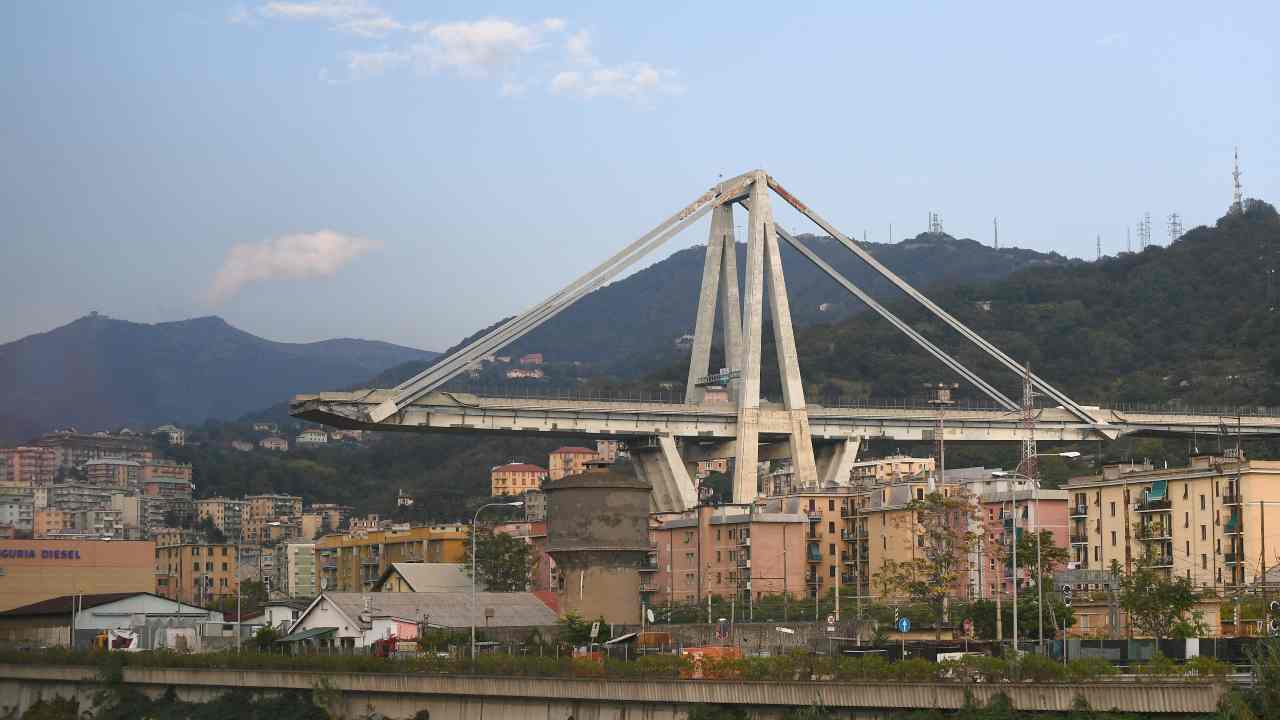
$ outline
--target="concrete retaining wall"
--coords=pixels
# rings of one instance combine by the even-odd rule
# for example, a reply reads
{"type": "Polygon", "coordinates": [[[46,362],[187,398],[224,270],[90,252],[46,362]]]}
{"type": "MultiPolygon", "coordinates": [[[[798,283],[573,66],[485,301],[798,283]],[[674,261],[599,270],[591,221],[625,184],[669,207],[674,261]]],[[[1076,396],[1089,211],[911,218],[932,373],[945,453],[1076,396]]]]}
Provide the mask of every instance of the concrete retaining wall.
{"type": "MultiPolygon", "coordinates": [[[[1224,687],[1183,681],[1164,683],[1097,683],[1046,685],[969,685],[942,683],[901,684],[635,680],[448,676],[444,675],[126,668],[124,680],[155,696],[172,686],[181,698],[196,702],[209,701],[231,688],[252,688],[268,693],[288,689],[311,690],[323,683],[339,691],[345,717],[364,717],[375,711],[391,718],[411,718],[422,709],[434,720],[682,720],[690,705],[704,703],[747,706],[756,718],[774,718],[790,707],[821,703],[844,717],[883,717],[888,711],[924,708],[955,709],[964,705],[966,690],[981,704],[1003,691],[1018,710],[1069,711],[1076,696],[1083,696],[1094,709],[1144,713],[1214,713],[1224,687]]],[[[96,687],[95,669],[81,667],[0,665],[0,716],[8,705],[24,710],[41,697],[77,697],[86,708],[96,687]]]]}

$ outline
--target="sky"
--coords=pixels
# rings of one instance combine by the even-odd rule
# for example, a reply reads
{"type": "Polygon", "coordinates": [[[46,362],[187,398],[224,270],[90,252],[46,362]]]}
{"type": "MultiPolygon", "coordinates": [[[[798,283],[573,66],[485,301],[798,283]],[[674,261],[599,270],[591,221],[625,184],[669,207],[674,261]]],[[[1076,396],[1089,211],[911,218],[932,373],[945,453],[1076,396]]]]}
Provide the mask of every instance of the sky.
{"type": "MultiPolygon", "coordinates": [[[[0,118],[0,263],[0,343],[53,328],[92,311],[143,323],[215,314],[250,332],[284,342],[358,336],[440,351],[482,326],[538,303],[726,177],[761,167],[848,234],[882,242],[925,231],[930,211],[939,213],[947,233],[989,242],[998,216],[1001,243],[1092,259],[1098,234],[1107,255],[1125,249],[1125,232],[1149,211],[1155,240],[1167,242],[1166,217],[1176,211],[1187,228],[1214,222],[1230,204],[1232,149],[1239,146],[1245,195],[1280,202],[1279,85],[1274,37],[1280,3],[1125,3],[595,3],[298,1],[230,2],[16,2],[3,4],[0,82],[7,109],[0,118]]],[[[705,220],[674,240],[664,254],[705,241],[705,220]]],[[[775,203],[778,222],[796,232],[814,229],[775,203]]]]}

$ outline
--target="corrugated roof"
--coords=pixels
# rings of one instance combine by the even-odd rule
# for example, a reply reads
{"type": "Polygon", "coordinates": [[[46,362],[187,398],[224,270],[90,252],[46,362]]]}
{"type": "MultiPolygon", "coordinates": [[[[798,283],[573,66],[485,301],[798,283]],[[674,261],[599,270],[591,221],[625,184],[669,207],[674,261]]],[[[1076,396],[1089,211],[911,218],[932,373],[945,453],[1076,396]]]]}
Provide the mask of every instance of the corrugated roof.
{"type": "Polygon", "coordinates": [[[83,595],[66,595],[53,598],[1,612],[0,617],[14,617],[60,615],[68,615],[72,612],[73,606],[80,610],[92,608],[141,595],[160,597],[152,593],[140,592],[122,592],[118,593],[87,594],[83,595]]]}
{"type": "MultiPolygon", "coordinates": [[[[322,597],[335,605],[348,617],[360,623],[367,629],[372,623],[360,619],[365,612],[365,599],[369,600],[369,611],[364,617],[393,617],[409,620],[419,620],[425,617],[429,625],[437,627],[458,628],[470,627],[472,620],[472,600],[470,592],[440,592],[435,593],[324,593],[322,597]]],[[[527,592],[505,593],[483,592],[477,594],[475,616],[477,624],[483,627],[520,627],[553,625],[558,619],[557,614],[535,595],[527,592]],[[486,619],[485,614],[488,608],[493,608],[494,617],[486,619]]]]}
{"type": "Polygon", "coordinates": [[[383,585],[393,572],[398,573],[415,593],[454,592],[469,591],[471,587],[471,579],[467,572],[467,565],[462,563],[397,562],[391,564],[374,585],[373,592],[380,592],[383,585]]]}

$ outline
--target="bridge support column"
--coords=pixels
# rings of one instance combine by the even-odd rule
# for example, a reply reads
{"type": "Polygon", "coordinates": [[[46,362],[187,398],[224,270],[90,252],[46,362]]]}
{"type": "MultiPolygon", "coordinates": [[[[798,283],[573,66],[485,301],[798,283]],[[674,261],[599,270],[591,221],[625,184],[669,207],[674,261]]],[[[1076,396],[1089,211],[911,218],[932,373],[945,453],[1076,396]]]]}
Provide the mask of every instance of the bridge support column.
{"type": "Polygon", "coordinates": [[[841,438],[832,440],[819,440],[814,443],[817,473],[821,487],[833,485],[842,486],[848,485],[850,480],[850,472],[860,447],[861,438],[841,438]]]}
{"type": "Polygon", "coordinates": [[[658,512],[680,512],[695,507],[697,503],[696,493],[690,475],[680,454],[674,438],[669,436],[655,437],[653,443],[629,445],[629,453],[632,465],[638,477],[653,486],[651,511],[658,512]]]}

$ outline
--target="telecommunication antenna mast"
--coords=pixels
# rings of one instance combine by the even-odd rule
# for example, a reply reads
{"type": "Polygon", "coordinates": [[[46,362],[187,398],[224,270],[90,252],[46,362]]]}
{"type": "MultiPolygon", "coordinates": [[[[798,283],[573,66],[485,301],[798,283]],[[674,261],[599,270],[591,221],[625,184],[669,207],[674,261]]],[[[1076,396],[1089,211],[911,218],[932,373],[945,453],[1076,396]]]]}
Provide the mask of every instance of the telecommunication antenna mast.
{"type": "Polygon", "coordinates": [[[929,212],[929,232],[932,234],[941,234],[944,232],[939,213],[934,212],[929,212]]]}
{"type": "Polygon", "coordinates": [[[1101,246],[1100,233],[1096,237],[1096,259],[1100,261],[1102,256],[1101,246]]]}
{"type": "Polygon", "coordinates": [[[1233,201],[1230,209],[1232,213],[1238,214],[1243,213],[1243,198],[1242,187],[1240,181],[1241,173],[1239,168],[1238,149],[1238,145],[1235,149],[1233,159],[1233,201]]]}
{"type": "Polygon", "coordinates": [[[1026,477],[1034,481],[1037,477],[1037,445],[1035,437],[1035,404],[1034,399],[1036,395],[1031,379],[1029,363],[1024,363],[1022,410],[1022,428],[1023,432],[1022,455],[1019,472],[1026,477]]]}
{"type": "Polygon", "coordinates": [[[998,217],[993,218],[993,245],[994,249],[998,250],[999,248],[998,221],[998,217]]]}
{"type": "Polygon", "coordinates": [[[1144,250],[1151,244],[1151,229],[1150,214],[1148,211],[1138,223],[1138,238],[1140,250],[1144,250]]]}
{"type": "Polygon", "coordinates": [[[1175,242],[1184,234],[1182,222],[1179,215],[1175,212],[1170,215],[1168,219],[1168,231],[1171,245],[1175,242]]]}

